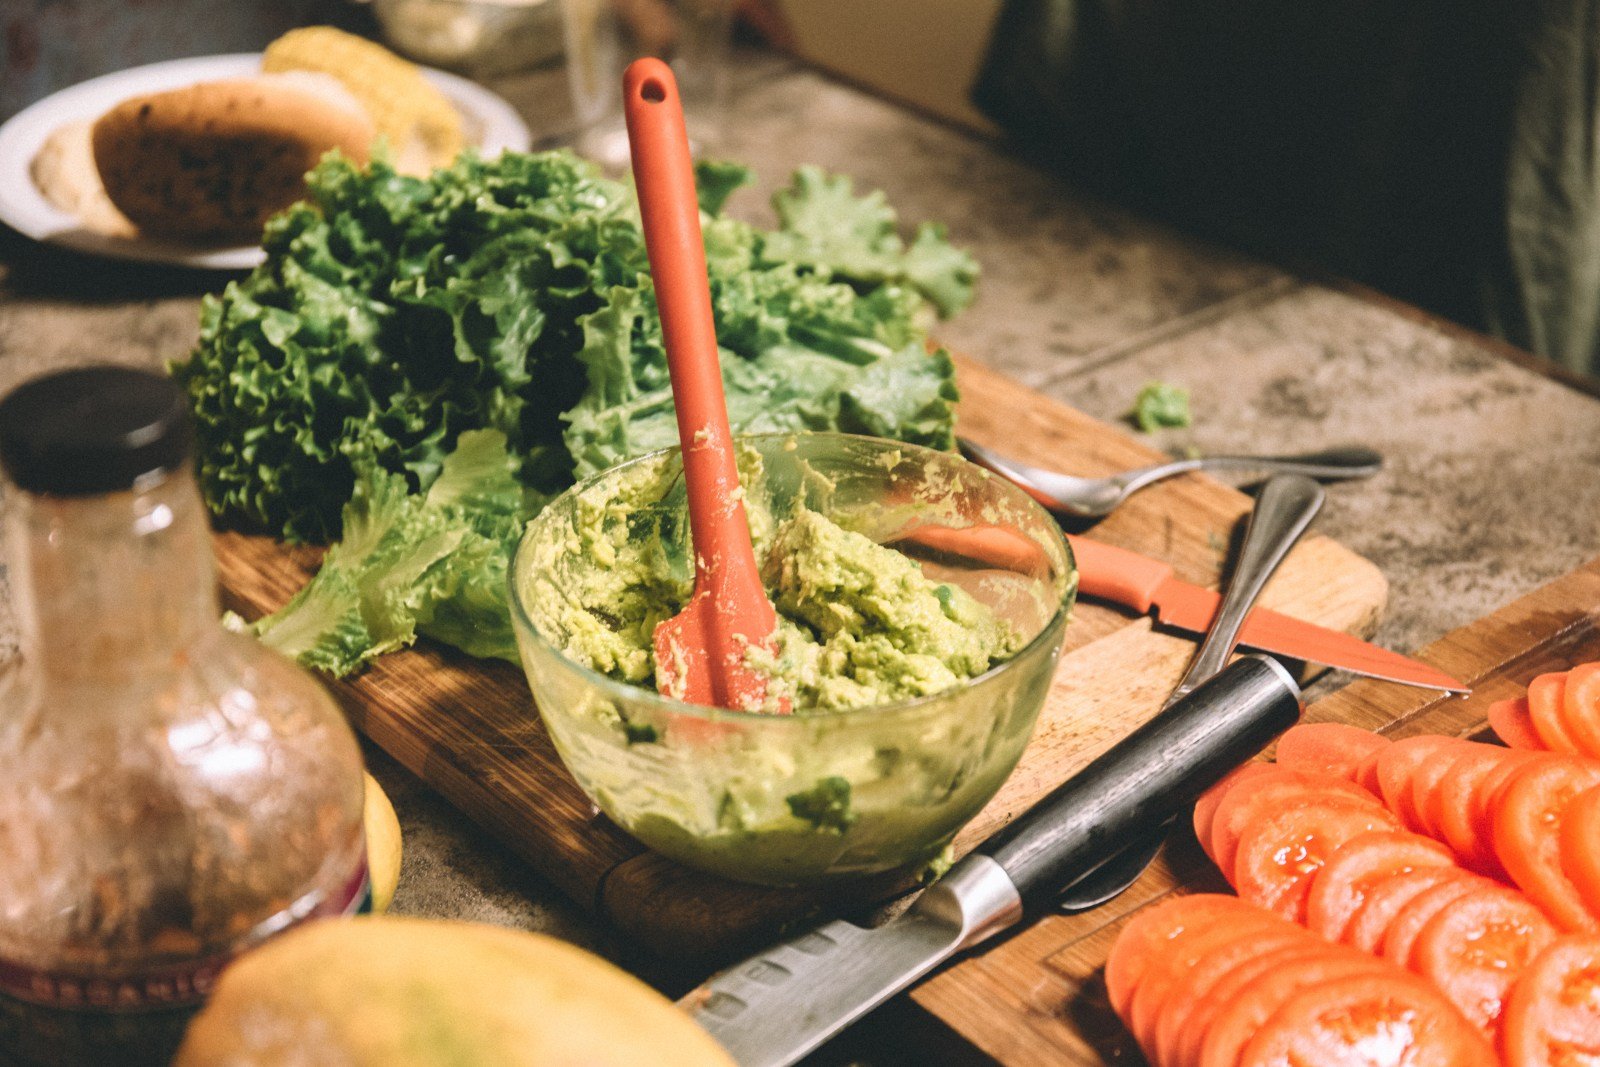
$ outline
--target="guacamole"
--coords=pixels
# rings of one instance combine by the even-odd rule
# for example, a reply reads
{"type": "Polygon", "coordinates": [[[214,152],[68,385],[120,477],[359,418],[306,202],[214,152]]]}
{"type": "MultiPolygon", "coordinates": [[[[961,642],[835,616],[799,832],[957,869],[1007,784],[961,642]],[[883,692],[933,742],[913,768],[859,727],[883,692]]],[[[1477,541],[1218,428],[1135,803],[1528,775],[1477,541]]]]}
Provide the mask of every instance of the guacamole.
{"type": "MultiPolygon", "coordinates": [[[[929,579],[917,562],[804,507],[780,520],[753,504],[747,507],[764,585],[776,609],[780,625],[771,648],[751,647],[748,664],[769,677],[768,699],[772,708],[785,701],[796,710],[839,710],[895,702],[947,691],[1016,654],[1025,643],[1019,631],[956,585],[929,579]]],[[[572,659],[602,673],[645,687],[656,687],[653,636],[656,625],[680,612],[692,592],[693,578],[681,518],[662,502],[672,489],[659,470],[640,467],[603,499],[583,501],[565,543],[540,546],[532,573],[543,576],[537,594],[525,598],[533,625],[572,659]]]]}

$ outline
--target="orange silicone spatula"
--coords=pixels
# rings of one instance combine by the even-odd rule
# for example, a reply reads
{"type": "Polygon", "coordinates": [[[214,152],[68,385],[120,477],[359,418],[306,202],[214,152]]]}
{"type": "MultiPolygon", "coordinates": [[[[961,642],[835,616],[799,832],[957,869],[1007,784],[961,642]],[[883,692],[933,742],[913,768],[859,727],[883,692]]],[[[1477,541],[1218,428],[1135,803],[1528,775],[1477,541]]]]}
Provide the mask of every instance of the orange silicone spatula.
{"type": "Polygon", "coordinates": [[[766,678],[746,664],[751,646],[770,648],[777,628],[776,613],[762,586],[742,500],[721,375],[691,157],[678,90],[670,67],[655,58],[633,62],[624,74],[624,106],[640,210],[666,348],[683,462],[696,573],[692,598],[679,614],[657,626],[654,635],[657,683],[660,692],[692,703],[755,710],[766,702],[766,678]]]}

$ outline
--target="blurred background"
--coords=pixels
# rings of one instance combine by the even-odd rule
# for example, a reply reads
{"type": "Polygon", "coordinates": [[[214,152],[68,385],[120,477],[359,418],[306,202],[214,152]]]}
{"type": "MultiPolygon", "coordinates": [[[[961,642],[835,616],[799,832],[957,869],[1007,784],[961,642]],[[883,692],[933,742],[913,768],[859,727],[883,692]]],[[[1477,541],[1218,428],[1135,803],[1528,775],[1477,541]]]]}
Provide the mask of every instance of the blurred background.
{"type": "Polygon", "coordinates": [[[1307,5],[1286,0],[829,0],[6,0],[0,19],[0,121],[53,91],[101,73],[179,56],[257,49],[290,26],[321,21],[376,37],[412,58],[489,82],[524,112],[538,145],[569,143],[615,167],[625,158],[614,98],[615,74],[636,53],[667,54],[680,69],[693,134],[703,150],[715,153],[732,47],[775,47],[985,137],[1005,138],[1012,150],[1101,196],[1299,271],[1353,279],[1588,374],[1600,370],[1600,40],[1593,1],[1307,5]]]}

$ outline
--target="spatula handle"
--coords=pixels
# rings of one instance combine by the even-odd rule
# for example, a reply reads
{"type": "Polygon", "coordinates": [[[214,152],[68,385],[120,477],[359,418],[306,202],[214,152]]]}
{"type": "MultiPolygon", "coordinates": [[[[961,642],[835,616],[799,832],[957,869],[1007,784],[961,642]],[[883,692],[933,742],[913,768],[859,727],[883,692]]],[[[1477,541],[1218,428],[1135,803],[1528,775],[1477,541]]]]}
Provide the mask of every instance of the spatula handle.
{"type": "MultiPolygon", "coordinates": [[[[677,84],[670,68],[658,59],[648,58],[634,61],[624,74],[624,106],[644,233],[665,342],[687,485],[691,530],[696,546],[719,545],[751,556],[745,565],[752,573],[756,568],[748,537],[724,395],[691,156],[677,84]]],[[[719,570],[716,554],[697,551],[697,590],[716,580],[707,570],[719,570]]]]}

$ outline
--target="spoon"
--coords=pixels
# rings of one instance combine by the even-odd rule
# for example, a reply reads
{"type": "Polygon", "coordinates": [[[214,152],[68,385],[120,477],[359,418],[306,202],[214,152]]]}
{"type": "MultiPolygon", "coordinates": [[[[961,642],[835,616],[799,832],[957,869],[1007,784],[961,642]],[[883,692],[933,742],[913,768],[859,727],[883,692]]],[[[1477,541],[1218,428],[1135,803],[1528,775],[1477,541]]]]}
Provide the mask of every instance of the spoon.
{"type": "Polygon", "coordinates": [[[1302,475],[1327,481],[1369,477],[1381,470],[1382,456],[1373,450],[1358,446],[1347,446],[1298,455],[1274,456],[1218,455],[1180,459],[1103,478],[1078,477],[1027,465],[1003,456],[966,438],[958,439],[959,448],[970,459],[1015,482],[1048,509],[1081,517],[1100,517],[1106,515],[1139,489],[1174,475],[1205,469],[1238,469],[1302,475]]]}
{"type": "Polygon", "coordinates": [[[658,689],[666,695],[693,703],[750,710],[762,707],[767,693],[766,678],[746,662],[752,646],[770,648],[777,628],[776,613],[763,588],[749,532],[726,409],[692,164],[678,88],[670,68],[658,59],[644,58],[633,62],[624,73],[624,107],[644,234],[661,318],[679,434],[696,574],[692,598],[679,614],[659,624],[653,634],[658,689]]]}
{"type": "MultiPolygon", "coordinates": [[[[1184,675],[1163,706],[1164,711],[1224,667],[1235,648],[1243,623],[1265,584],[1310,525],[1324,502],[1326,492],[1310,478],[1299,475],[1276,475],[1262,488],[1249,518],[1237,564],[1211,626],[1184,675]]],[[[1057,901],[1057,909],[1069,914],[1090,910],[1120,895],[1143,873],[1165,840],[1169,824],[1164,822],[1072,883],[1057,901]]]]}

